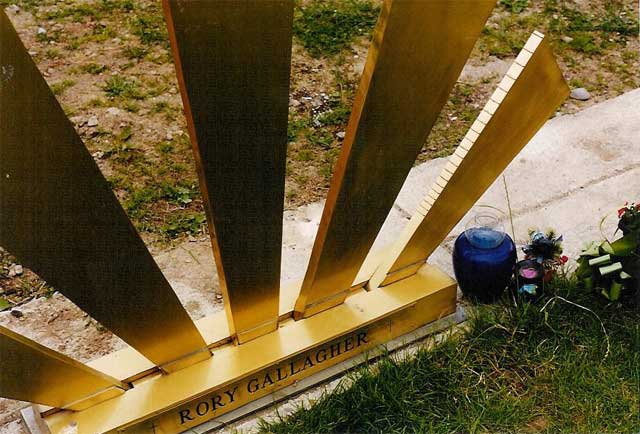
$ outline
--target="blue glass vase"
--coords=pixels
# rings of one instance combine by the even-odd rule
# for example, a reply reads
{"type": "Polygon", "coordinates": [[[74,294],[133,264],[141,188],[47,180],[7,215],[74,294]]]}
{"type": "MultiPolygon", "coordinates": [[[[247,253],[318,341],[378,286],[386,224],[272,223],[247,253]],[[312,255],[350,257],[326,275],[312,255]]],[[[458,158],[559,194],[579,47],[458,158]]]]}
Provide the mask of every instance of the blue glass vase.
{"type": "Polygon", "coordinates": [[[472,300],[487,303],[493,302],[499,298],[510,283],[517,257],[516,248],[512,239],[501,229],[497,218],[489,215],[478,215],[472,222],[472,227],[466,229],[456,240],[453,253],[453,265],[456,278],[464,295],[472,300]]]}

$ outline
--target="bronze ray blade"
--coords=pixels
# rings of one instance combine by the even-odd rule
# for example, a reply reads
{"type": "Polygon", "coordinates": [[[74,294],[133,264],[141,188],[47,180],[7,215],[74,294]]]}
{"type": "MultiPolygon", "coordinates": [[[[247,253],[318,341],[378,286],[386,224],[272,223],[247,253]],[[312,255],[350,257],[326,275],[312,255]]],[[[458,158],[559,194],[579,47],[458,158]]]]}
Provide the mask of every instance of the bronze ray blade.
{"type": "Polygon", "coordinates": [[[386,0],[375,30],[359,89],[356,95],[343,146],[339,157],[300,295],[296,303],[295,318],[308,316],[343,302],[433,125],[461,71],[482,28],[495,4],[495,0],[386,0]]]}
{"type": "Polygon", "coordinates": [[[81,308],[157,365],[164,365],[189,354],[203,351],[196,358],[209,357],[204,341],[124,212],[113,192],[27,52],[4,11],[0,11],[0,66],[2,73],[0,83],[0,244],[16,256],[26,265],[81,308]]]}
{"type": "Polygon", "coordinates": [[[293,0],[206,1],[202,0],[164,0],[164,6],[189,130],[195,153],[217,268],[231,332],[241,343],[276,329],[278,316],[288,112],[288,100],[292,36],[293,0]]]}
{"type": "Polygon", "coordinates": [[[91,397],[90,402],[94,403],[120,394],[129,387],[119,381],[55,351],[47,348],[0,325],[0,359],[2,363],[0,373],[0,396],[54,407],[78,410],[86,408],[87,398],[91,397]]]}
{"type": "Polygon", "coordinates": [[[534,32],[471,127],[396,243],[392,246],[369,282],[370,289],[388,284],[414,274],[466,213],[491,185],[569,94],[569,89],[553,56],[550,46],[542,34],[534,32]]]}

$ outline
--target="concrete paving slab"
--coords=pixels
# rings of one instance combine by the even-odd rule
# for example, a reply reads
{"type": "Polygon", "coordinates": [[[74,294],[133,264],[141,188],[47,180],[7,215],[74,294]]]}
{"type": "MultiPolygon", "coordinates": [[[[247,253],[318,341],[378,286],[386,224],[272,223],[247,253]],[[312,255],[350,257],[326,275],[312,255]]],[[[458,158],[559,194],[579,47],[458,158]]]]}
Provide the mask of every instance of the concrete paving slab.
{"type": "MultiPolygon", "coordinates": [[[[321,218],[324,202],[319,202],[301,207],[296,210],[285,212],[284,221],[281,282],[286,283],[303,279],[321,218]]],[[[375,251],[381,249],[393,242],[401,229],[409,219],[410,215],[395,206],[387,218],[371,250],[375,251]]]]}
{"type": "MultiPolygon", "coordinates": [[[[640,164],[640,90],[634,90],[614,99],[599,104],[573,115],[559,116],[548,121],[545,125],[504,172],[507,183],[513,215],[516,221],[529,222],[516,225],[516,241],[525,241],[529,226],[560,228],[565,227],[566,220],[574,220],[573,215],[560,212],[563,201],[578,204],[571,198],[577,194],[586,199],[583,217],[592,216],[592,220],[585,219],[580,222],[584,234],[592,234],[604,214],[614,212],[626,201],[638,200],[640,196],[640,176],[633,176],[640,164]],[[619,179],[617,183],[606,182],[610,189],[608,195],[602,196],[597,185],[612,179],[619,179]]],[[[446,163],[445,158],[429,161],[413,169],[398,198],[396,206],[408,213],[412,213],[446,163]]],[[[504,184],[501,176],[451,233],[444,247],[451,249],[451,241],[462,231],[469,218],[480,210],[480,205],[491,205],[508,212],[504,184]]],[[[564,239],[566,251],[578,252],[585,239],[568,236],[564,239]]],[[[435,252],[431,261],[440,265],[442,253],[435,252]]],[[[509,221],[504,221],[505,227],[509,230],[509,221]]]]}
{"type": "Polygon", "coordinates": [[[577,258],[585,242],[606,238],[612,240],[621,235],[616,233],[617,219],[616,210],[627,200],[640,197],[640,167],[632,170],[604,179],[551,204],[547,204],[534,208],[530,211],[514,218],[514,225],[521,238],[515,241],[525,241],[527,228],[536,226],[543,230],[549,226],[554,227],[558,233],[564,236],[564,249],[566,254],[573,259],[577,258]],[[599,223],[603,217],[608,217],[605,221],[601,229],[599,223]]]}

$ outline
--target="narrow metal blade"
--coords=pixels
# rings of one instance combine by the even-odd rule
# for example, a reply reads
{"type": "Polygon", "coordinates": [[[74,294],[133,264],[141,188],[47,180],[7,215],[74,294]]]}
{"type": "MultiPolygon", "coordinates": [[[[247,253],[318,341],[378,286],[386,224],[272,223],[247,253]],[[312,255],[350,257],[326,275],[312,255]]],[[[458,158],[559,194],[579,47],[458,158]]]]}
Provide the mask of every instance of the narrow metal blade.
{"type": "MultiPolygon", "coordinates": [[[[4,11],[0,13],[0,244],[77,305],[157,365],[164,365],[189,354],[207,349],[204,341],[127,217],[103,176],[52,93],[23,45],[4,11]]],[[[203,351],[197,358],[209,357],[208,351],[203,351]]]]}
{"type": "Polygon", "coordinates": [[[308,316],[343,302],[436,119],[464,65],[494,5],[496,0],[386,0],[376,27],[361,83],[357,93],[342,150],[335,171],[302,289],[296,304],[294,317],[308,316]]]}
{"type": "Polygon", "coordinates": [[[195,153],[217,268],[231,332],[241,343],[276,329],[278,316],[288,112],[288,100],[292,36],[293,0],[249,0],[245,1],[163,0],[189,130],[195,153]]]}
{"type": "Polygon", "coordinates": [[[542,34],[534,32],[460,144],[429,193],[369,282],[369,288],[383,286],[414,274],[456,225],[567,97],[569,89],[555,60],[550,47],[542,34]]]}
{"type": "Polygon", "coordinates": [[[80,410],[86,408],[87,399],[92,403],[118,395],[130,387],[119,381],[55,351],[49,349],[0,325],[0,396],[2,397],[73,410],[80,410]]]}

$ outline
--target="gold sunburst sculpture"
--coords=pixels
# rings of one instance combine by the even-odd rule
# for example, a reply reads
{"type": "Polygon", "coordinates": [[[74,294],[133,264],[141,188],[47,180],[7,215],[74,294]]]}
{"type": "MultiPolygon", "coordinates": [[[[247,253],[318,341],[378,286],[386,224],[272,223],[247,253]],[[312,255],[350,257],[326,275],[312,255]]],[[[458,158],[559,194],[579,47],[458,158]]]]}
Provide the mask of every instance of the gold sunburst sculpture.
{"type": "Polygon", "coordinates": [[[0,396],[31,402],[29,427],[32,433],[181,433],[456,311],[456,282],[426,261],[428,257],[568,95],[568,89],[543,34],[534,32],[398,239],[382,253],[370,253],[374,241],[493,8],[495,0],[384,0],[305,276],[298,284],[280,287],[280,274],[293,10],[293,0],[204,1],[167,0],[163,3],[226,311],[193,322],[157,266],[93,160],[45,82],[4,12],[0,17],[0,245],[129,345],[125,349],[84,365],[0,326],[0,396]]]}

